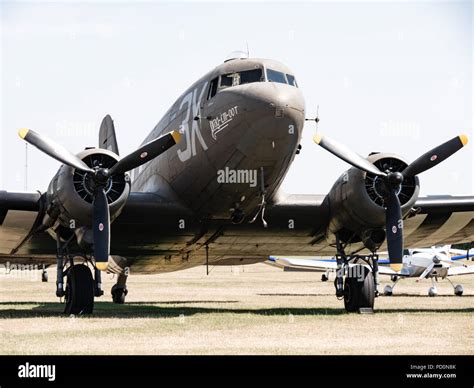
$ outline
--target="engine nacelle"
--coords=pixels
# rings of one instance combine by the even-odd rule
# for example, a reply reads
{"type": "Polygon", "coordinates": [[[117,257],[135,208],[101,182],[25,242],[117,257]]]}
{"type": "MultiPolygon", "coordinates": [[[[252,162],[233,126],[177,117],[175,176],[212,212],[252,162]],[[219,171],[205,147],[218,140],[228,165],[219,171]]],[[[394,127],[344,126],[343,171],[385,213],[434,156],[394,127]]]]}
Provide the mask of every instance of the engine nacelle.
{"type": "MultiPolygon", "coordinates": [[[[385,218],[384,199],[382,181],[379,177],[356,168],[351,168],[342,175],[333,186],[329,194],[331,213],[331,219],[328,227],[327,236],[329,241],[333,242],[336,233],[344,242],[357,242],[362,241],[367,248],[371,249],[378,248],[385,238],[384,228],[385,224],[385,218]]],[[[398,193],[398,197],[402,206],[402,215],[406,214],[413,206],[419,196],[419,181],[417,177],[411,177],[405,179],[398,193]]],[[[374,153],[367,158],[382,171],[402,171],[408,164],[397,155],[385,153],[374,153]]]]}
{"type": "MultiPolygon", "coordinates": [[[[92,205],[94,190],[94,184],[90,173],[80,171],[66,165],[62,165],[48,187],[47,197],[48,207],[44,223],[51,226],[58,223],[65,228],[77,231],[83,228],[88,228],[92,227],[93,211],[92,205]]],[[[104,189],[109,203],[111,223],[119,215],[127,200],[130,190],[130,176],[126,173],[111,177],[104,189]]],[[[106,149],[85,149],[76,156],[83,160],[90,168],[100,164],[104,167],[109,168],[116,164],[120,157],[106,149]]]]}

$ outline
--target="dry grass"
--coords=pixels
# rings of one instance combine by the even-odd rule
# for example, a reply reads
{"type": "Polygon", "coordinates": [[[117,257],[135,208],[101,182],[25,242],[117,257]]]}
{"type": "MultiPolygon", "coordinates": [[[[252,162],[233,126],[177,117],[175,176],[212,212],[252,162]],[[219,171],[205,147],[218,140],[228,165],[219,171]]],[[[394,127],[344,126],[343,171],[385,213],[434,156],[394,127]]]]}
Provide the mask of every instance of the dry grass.
{"type": "Polygon", "coordinates": [[[0,274],[0,354],[474,354],[473,320],[474,276],[465,276],[453,280],[465,286],[465,296],[455,297],[448,282],[443,281],[438,284],[439,296],[433,299],[426,296],[430,281],[418,284],[411,280],[400,282],[393,297],[379,297],[376,301],[376,313],[372,315],[346,314],[334,296],[332,282],[321,283],[319,273],[289,273],[261,264],[244,267],[215,267],[208,277],[202,267],[169,274],[130,277],[127,305],[112,305],[109,294],[113,281],[109,276],[104,279],[106,294],[96,302],[95,313],[92,317],[64,317],[59,314],[63,308],[54,296],[55,272],[49,271],[50,283],[44,283],[24,277],[0,274]]]}

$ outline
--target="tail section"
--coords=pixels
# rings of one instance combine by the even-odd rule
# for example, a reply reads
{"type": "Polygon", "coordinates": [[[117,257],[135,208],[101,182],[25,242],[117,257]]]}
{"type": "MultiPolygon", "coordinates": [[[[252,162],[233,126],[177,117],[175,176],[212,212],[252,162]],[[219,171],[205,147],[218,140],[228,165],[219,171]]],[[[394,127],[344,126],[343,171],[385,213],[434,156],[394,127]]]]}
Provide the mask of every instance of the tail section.
{"type": "Polygon", "coordinates": [[[106,115],[103,120],[100,127],[99,138],[99,148],[106,149],[115,153],[115,154],[119,155],[119,151],[116,136],[114,125],[113,121],[110,115],[106,115]]]}

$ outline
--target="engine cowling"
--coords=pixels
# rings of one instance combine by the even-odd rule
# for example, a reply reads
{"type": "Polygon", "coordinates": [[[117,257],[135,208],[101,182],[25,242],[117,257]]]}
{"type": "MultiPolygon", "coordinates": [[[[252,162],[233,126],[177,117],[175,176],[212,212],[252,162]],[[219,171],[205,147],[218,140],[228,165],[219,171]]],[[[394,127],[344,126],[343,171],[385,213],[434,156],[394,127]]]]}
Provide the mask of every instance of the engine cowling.
{"type": "MultiPolygon", "coordinates": [[[[351,168],[343,174],[335,183],[329,193],[331,217],[327,232],[328,241],[334,242],[336,233],[345,242],[352,243],[362,241],[367,248],[372,249],[378,248],[385,239],[385,210],[384,187],[380,178],[356,168],[351,168]]],[[[405,179],[398,192],[398,196],[404,216],[409,211],[417,200],[419,193],[419,181],[416,176],[405,179]]],[[[397,155],[385,153],[374,153],[367,158],[382,171],[402,171],[408,164],[397,155]]]]}
{"type": "MultiPolygon", "coordinates": [[[[80,171],[66,165],[62,165],[48,187],[47,197],[49,204],[45,224],[58,224],[68,229],[79,230],[83,228],[88,228],[92,225],[93,213],[92,203],[95,184],[90,173],[80,171]]],[[[113,176],[108,180],[105,190],[110,209],[110,220],[117,218],[126,203],[130,190],[130,176],[126,173],[113,176]]],[[[109,168],[116,164],[120,157],[108,150],[94,148],[82,151],[77,156],[90,167],[94,167],[100,164],[105,168],[109,168]]]]}

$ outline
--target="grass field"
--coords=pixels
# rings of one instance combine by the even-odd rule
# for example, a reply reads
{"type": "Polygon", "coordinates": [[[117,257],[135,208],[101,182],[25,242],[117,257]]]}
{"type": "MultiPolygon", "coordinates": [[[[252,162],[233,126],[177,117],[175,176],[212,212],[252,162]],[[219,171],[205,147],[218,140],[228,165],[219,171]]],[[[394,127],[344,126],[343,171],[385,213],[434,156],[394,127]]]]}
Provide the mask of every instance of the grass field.
{"type": "Polygon", "coordinates": [[[332,282],[321,283],[319,273],[290,273],[262,264],[243,267],[214,267],[208,277],[203,267],[162,275],[131,276],[128,283],[129,292],[125,306],[111,304],[110,289],[114,282],[110,275],[103,278],[105,295],[96,301],[94,315],[90,317],[68,317],[59,315],[63,308],[54,295],[55,272],[49,271],[50,283],[41,283],[38,276],[0,273],[0,354],[474,354],[473,314],[474,310],[474,276],[453,278],[453,282],[463,284],[466,293],[461,297],[454,296],[450,285],[446,280],[438,283],[439,296],[431,298],[426,295],[431,281],[416,282],[411,279],[399,282],[392,297],[377,297],[375,315],[345,314],[341,301],[336,300],[332,282]]]}

